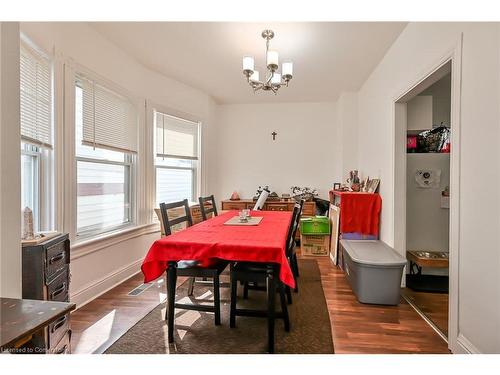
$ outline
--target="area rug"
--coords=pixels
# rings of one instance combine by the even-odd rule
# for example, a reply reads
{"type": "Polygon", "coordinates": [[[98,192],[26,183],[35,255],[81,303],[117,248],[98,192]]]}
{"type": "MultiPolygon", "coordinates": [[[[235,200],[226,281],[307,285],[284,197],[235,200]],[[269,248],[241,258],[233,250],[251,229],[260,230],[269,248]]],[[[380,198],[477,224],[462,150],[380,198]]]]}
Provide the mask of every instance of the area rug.
{"type": "MultiPolygon", "coordinates": [[[[236,317],[236,328],[229,328],[230,289],[222,287],[221,292],[221,306],[222,326],[215,326],[213,313],[209,313],[176,309],[175,328],[174,332],[175,340],[173,344],[167,343],[167,326],[165,320],[165,303],[160,304],[106,350],[105,354],[224,354],[267,353],[267,322],[266,318],[250,317],[236,317]]],[[[288,306],[291,325],[291,332],[285,332],[282,319],[276,320],[275,333],[275,352],[285,354],[334,354],[329,315],[321,283],[320,273],[316,260],[302,259],[299,263],[299,293],[293,293],[293,303],[288,306]]],[[[198,303],[211,303],[213,296],[210,286],[196,284],[193,296],[187,297],[188,282],[186,282],[177,288],[177,302],[185,303],[191,301],[198,303]]],[[[248,300],[242,298],[242,290],[238,290],[238,307],[261,309],[266,309],[266,293],[262,291],[250,290],[248,300]]]]}

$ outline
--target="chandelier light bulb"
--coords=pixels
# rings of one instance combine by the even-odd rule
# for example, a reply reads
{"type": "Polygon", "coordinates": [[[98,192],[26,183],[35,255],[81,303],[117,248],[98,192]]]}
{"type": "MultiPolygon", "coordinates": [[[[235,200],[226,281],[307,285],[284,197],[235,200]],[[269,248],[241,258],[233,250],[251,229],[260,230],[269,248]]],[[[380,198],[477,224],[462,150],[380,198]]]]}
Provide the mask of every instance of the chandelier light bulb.
{"type": "Polygon", "coordinates": [[[291,78],[293,75],[293,62],[284,62],[282,65],[282,75],[284,76],[288,76],[291,78]]]}
{"type": "Polygon", "coordinates": [[[281,75],[282,74],[274,72],[272,77],[271,80],[271,84],[274,85],[280,85],[281,83],[281,75]]]}
{"type": "Polygon", "coordinates": [[[250,56],[247,56],[243,57],[243,70],[246,71],[253,71],[254,69],[254,58],[250,56]]]}
{"type": "Polygon", "coordinates": [[[253,82],[259,82],[259,73],[258,71],[254,71],[251,75],[250,77],[250,81],[253,82]]]}
{"type": "Polygon", "coordinates": [[[278,56],[279,56],[277,51],[272,51],[272,50],[267,52],[267,67],[271,69],[277,69],[278,65],[278,60],[279,62],[278,56]]]}

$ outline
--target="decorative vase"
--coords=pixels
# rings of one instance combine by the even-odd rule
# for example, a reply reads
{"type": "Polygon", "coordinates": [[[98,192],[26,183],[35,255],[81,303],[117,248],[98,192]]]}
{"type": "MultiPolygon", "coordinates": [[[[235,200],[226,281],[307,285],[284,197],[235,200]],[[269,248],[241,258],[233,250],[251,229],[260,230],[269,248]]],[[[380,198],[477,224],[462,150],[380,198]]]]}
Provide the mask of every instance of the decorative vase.
{"type": "Polygon", "coordinates": [[[240,200],[239,194],[235,191],[234,191],[231,196],[230,199],[231,200],[240,200]]]}

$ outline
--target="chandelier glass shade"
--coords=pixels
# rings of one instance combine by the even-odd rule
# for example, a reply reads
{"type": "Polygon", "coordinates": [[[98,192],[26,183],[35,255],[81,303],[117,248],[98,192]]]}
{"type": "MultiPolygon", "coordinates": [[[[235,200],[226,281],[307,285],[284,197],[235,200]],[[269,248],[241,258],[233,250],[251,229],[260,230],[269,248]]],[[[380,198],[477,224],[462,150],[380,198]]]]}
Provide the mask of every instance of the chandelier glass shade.
{"type": "Polygon", "coordinates": [[[277,51],[271,50],[269,49],[270,41],[275,35],[272,30],[265,30],[262,32],[262,36],[266,41],[266,52],[265,56],[266,66],[266,71],[261,82],[259,71],[255,70],[255,62],[253,56],[247,56],[243,57],[243,73],[247,79],[247,81],[256,93],[257,90],[271,91],[276,94],[281,87],[288,85],[293,76],[293,63],[290,61],[283,62],[281,72],[278,71],[279,67],[279,55],[277,51]]]}

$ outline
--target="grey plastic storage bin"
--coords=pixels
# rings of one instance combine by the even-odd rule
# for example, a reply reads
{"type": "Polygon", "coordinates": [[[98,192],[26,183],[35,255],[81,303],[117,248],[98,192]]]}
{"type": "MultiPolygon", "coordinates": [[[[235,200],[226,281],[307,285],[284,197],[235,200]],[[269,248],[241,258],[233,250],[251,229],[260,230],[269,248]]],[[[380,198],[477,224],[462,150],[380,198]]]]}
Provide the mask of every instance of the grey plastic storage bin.
{"type": "Polygon", "coordinates": [[[389,305],[398,305],[400,301],[400,288],[403,270],[406,263],[406,259],[402,257],[393,249],[381,241],[375,240],[341,240],[340,243],[343,251],[346,276],[353,290],[359,301],[363,303],[389,305]]]}

